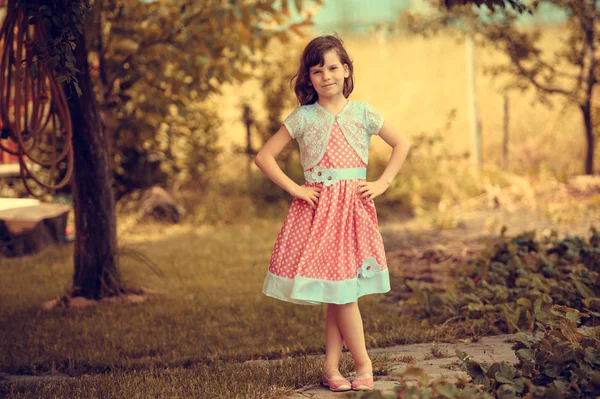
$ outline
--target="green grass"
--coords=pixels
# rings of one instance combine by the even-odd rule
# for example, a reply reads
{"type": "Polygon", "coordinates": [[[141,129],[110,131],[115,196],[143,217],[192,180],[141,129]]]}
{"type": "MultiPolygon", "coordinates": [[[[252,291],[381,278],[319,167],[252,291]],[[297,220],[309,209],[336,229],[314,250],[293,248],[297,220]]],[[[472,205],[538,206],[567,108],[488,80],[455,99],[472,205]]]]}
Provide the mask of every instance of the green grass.
{"type": "MultiPolygon", "coordinates": [[[[91,308],[47,311],[41,308],[42,303],[63,293],[70,287],[72,272],[72,248],[50,248],[35,256],[16,259],[2,259],[3,277],[0,283],[0,370],[7,373],[26,374],[65,373],[74,376],[91,375],[87,378],[61,382],[37,383],[23,390],[22,397],[89,397],[89,392],[98,391],[97,397],[151,397],[160,395],[178,397],[223,397],[224,390],[232,390],[224,397],[250,397],[297,388],[318,381],[321,362],[305,355],[324,354],[326,307],[294,305],[264,296],[261,291],[272,249],[281,221],[231,225],[218,227],[189,225],[171,226],[142,225],[130,228],[124,220],[121,227],[120,242],[143,253],[156,263],[164,275],[160,276],[131,258],[121,258],[124,279],[163,292],[148,302],[130,305],[104,304],[91,308]],[[263,368],[241,364],[245,360],[287,358],[282,365],[263,368]]],[[[380,294],[359,298],[368,348],[395,344],[430,341],[436,339],[434,331],[420,328],[417,322],[399,314],[396,306],[380,303],[380,294]]],[[[349,355],[345,352],[347,372],[353,370],[349,355]]],[[[2,390],[17,389],[17,385],[3,384],[2,390]]]]}
{"type": "MultiPolygon", "coordinates": [[[[318,383],[321,376],[321,361],[313,357],[297,357],[262,364],[218,362],[210,366],[202,364],[191,366],[187,368],[154,368],[116,373],[96,375],[65,381],[40,383],[23,387],[16,384],[0,384],[0,397],[8,396],[12,398],[66,397],[71,398],[147,398],[154,397],[227,398],[284,397],[291,394],[297,388],[318,383]]],[[[375,376],[385,374],[389,371],[386,367],[389,358],[382,356],[372,357],[375,376]]],[[[343,354],[340,370],[346,374],[352,370],[351,358],[347,352],[343,354]]]]}
{"type": "Polygon", "coordinates": [[[51,382],[19,387],[15,384],[8,386],[0,385],[0,396],[5,395],[15,398],[58,397],[79,398],[123,398],[178,397],[213,398],[233,398],[260,397],[268,392],[269,396],[284,395],[292,392],[291,383],[300,386],[318,381],[320,364],[315,359],[299,358],[262,366],[247,364],[216,363],[212,366],[201,364],[185,368],[150,369],[97,375],[69,381],[51,382]],[[223,376],[227,376],[226,381],[223,376]]]}

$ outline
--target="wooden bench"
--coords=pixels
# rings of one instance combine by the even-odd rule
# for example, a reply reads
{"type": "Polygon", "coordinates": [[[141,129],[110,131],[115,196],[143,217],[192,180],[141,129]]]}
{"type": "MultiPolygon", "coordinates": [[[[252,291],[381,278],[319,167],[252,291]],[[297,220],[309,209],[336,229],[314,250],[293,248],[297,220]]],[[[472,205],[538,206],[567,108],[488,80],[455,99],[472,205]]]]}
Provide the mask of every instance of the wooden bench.
{"type": "MultiPolygon", "coordinates": [[[[20,178],[20,166],[18,162],[12,162],[10,163],[0,163],[0,179],[5,178],[20,178]]],[[[27,166],[30,171],[33,167],[34,169],[34,165],[31,161],[26,161],[27,166]]]]}
{"type": "Polygon", "coordinates": [[[13,257],[37,253],[50,244],[60,244],[66,242],[66,227],[68,214],[72,207],[64,204],[40,203],[35,204],[32,200],[12,199],[0,199],[0,253],[8,257],[13,257]]]}

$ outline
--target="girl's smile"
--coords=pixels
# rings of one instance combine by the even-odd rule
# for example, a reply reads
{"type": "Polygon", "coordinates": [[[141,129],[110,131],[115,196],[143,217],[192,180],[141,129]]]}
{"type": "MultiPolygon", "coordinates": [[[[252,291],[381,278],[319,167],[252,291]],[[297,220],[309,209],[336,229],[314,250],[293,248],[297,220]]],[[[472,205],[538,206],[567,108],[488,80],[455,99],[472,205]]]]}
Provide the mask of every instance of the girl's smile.
{"type": "Polygon", "coordinates": [[[309,74],[311,83],[317,92],[319,96],[325,96],[329,97],[341,94],[343,95],[344,81],[349,75],[349,70],[346,64],[342,65],[336,50],[330,50],[323,55],[323,65],[317,65],[310,68],[309,74]]]}

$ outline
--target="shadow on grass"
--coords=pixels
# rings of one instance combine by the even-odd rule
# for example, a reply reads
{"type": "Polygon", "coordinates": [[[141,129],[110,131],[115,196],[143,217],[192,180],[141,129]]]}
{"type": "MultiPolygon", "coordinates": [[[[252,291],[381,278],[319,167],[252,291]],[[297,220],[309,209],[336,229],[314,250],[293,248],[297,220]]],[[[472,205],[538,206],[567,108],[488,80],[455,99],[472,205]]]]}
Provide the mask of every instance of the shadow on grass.
{"type": "MultiPolygon", "coordinates": [[[[265,297],[261,291],[272,248],[280,225],[276,223],[261,226],[234,225],[217,228],[188,226],[148,226],[148,233],[141,228],[136,241],[128,245],[142,252],[156,263],[166,277],[161,277],[127,258],[122,261],[123,278],[164,293],[147,302],[125,306],[102,304],[93,308],[45,311],[40,308],[43,302],[61,294],[69,287],[72,273],[72,251],[69,247],[51,248],[36,256],[9,261],[0,288],[2,302],[0,332],[3,338],[0,344],[0,370],[11,373],[32,374],[59,372],[71,375],[179,367],[187,368],[202,364],[209,366],[222,361],[242,361],[324,353],[326,306],[300,306],[265,297]]],[[[417,323],[400,315],[394,306],[380,303],[379,296],[373,295],[359,299],[365,327],[368,348],[433,339],[432,332],[419,329],[417,323]]]]}

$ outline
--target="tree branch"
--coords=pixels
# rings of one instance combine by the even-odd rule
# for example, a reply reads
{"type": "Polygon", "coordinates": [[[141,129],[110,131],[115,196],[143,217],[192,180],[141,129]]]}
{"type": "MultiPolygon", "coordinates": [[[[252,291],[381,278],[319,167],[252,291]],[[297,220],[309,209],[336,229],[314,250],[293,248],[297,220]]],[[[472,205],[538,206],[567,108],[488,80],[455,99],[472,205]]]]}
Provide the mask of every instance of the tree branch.
{"type": "Polygon", "coordinates": [[[572,97],[573,93],[561,88],[556,87],[546,86],[535,79],[536,74],[532,71],[526,69],[522,64],[520,60],[516,60],[513,58],[514,65],[518,71],[520,76],[526,78],[532,85],[538,89],[550,94],[559,94],[564,95],[568,97],[572,97]]]}

